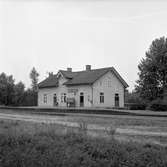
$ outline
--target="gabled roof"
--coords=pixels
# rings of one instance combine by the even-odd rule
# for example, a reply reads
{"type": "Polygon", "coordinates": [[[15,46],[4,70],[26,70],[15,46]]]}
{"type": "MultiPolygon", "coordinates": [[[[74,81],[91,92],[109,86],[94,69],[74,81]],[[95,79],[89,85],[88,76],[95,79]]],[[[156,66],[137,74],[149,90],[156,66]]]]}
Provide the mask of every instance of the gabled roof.
{"type": "Polygon", "coordinates": [[[110,71],[112,71],[115,75],[120,81],[124,86],[124,87],[128,87],[128,85],[119,74],[113,67],[109,67],[107,68],[95,69],[86,71],[72,72],[67,71],[63,71],[65,75],[63,76],[67,78],[71,78],[70,80],[64,83],[64,85],[70,86],[75,85],[83,85],[92,84],[102,76],[106,73],[110,71]],[[73,74],[73,78],[72,76],[73,74]]]}
{"type": "Polygon", "coordinates": [[[50,76],[38,84],[38,87],[41,88],[47,88],[54,87],[58,87],[58,82],[57,75],[52,75],[50,76]]]}
{"type": "MultiPolygon", "coordinates": [[[[104,68],[81,71],[74,72],[70,71],[61,70],[59,71],[64,77],[68,79],[68,81],[63,84],[69,86],[80,85],[90,85],[92,84],[106,73],[110,71],[118,78],[125,88],[129,87],[128,86],[128,85],[124,80],[114,68],[115,67],[107,67],[109,68],[104,68]]],[[[57,75],[54,75],[47,78],[43,81],[38,84],[39,88],[56,87],[58,87],[58,79],[57,75]]]]}

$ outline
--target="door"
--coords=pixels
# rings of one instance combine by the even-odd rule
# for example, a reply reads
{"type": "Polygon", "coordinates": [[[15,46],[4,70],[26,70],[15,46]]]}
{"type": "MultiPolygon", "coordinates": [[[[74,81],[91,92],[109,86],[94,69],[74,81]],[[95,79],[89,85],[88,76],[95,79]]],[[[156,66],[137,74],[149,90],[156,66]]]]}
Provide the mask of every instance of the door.
{"type": "Polygon", "coordinates": [[[115,94],[115,107],[119,107],[119,94],[115,94]]]}
{"type": "Polygon", "coordinates": [[[53,100],[53,105],[56,106],[58,105],[57,99],[57,95],[55,94],[54,93],[53,100]]]}
{"type": "Polygon", "coordinates": [[[84,105],[84,93],[82,91],[80,94],[80,107],[83,107],[84,105]]]}

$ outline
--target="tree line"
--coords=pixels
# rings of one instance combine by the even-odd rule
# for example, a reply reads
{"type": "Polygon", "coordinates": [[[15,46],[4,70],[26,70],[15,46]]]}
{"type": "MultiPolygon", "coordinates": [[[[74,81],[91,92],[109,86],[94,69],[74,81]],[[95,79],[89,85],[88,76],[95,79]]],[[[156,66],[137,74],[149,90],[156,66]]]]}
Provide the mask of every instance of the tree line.
{"type": "Polygon", "coordinates": [[[31,80],[31,87],[27,89],[25,89],[25,86],[23,82],[21,82],[15,83],[15,80],[12,75],[8,75],[4,73],[4,72],[0,74],[0,105],[17,106],[36,106],[37,104],[37,97],[38,85],[38,81],[39,73],[36,71],[35,67],[33,67],[29,75],[31,80]]]}

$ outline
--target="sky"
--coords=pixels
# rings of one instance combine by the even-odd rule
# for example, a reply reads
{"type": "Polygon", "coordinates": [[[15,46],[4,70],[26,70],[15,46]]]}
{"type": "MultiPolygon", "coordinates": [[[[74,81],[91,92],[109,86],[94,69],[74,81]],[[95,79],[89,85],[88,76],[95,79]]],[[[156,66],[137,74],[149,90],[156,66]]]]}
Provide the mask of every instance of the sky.
{"type": "Polygon", "coordinates": [[[52,72],[56,73],[61,69],[66,70],[67,67],[71,67],[73,71],[84,70],[86,64],[90,64],[93,69],[114,66],[128,84],[130,91],[134,89],[135,82],[138,78],[138,65],[141,59],[145,57],[145,53],[154,39],[166,36],[167,30],[167,1],[161,0],[108,0],[0,0],[0,73],[12,74],[17,82],[21,81],[25,83],[26,87],[30,86],[29,74],[33,66],[40,73],[39,82],[46,78],[48,72],[52,72]]]}

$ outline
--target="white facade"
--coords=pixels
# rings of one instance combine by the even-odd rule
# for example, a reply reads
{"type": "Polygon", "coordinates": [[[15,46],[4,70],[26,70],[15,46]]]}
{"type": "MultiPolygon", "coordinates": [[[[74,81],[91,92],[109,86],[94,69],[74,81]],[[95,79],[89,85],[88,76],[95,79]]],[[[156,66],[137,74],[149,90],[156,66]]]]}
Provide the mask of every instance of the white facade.
{"type": "Polygon", "coordinates": [[[82,102],[83,102],[83,107],[115,107],[117,104],[117,107],[124,107],[124,92],[125,88],[119,79],[111,72],[113,71],[109,71],[97,80],[92,85],[88,85],[68,86],[62,84],[68,80],[61,75],[59,78],[59,86],[56,88],[45,88],[39,89],[38,96],[38,105],[42,107],[42,106],[47,107],[51,107],[55,106],[54,99],[54,97],[56,94],[57,106],[64,107],[62,106],[67,106],[66,102],[67,98],[74,98],[75,100],[75,105],[76,107],[80,107],[82,102]],[[81,94],[84,97],[80,97],[81,94]],[[65,94],[65,98],[64,100],[64,96],[65,94]],[[117,98],[117,102],[115,101],[117,98]]]}
{"type": "Polygon", "coordinates": [[[59,79],[59,87],[51,88],[45,88],[39,89],[38,94],[38,106],[45,106],[43,107],[51,106],[55,106],[54,101],[54,97],[56,94],[58,106],[66,106],[66,102],[64,102],[64,99],[61,99],[62,93],[63,95],[66,94],[67,96],[67,87],[64,85],[62,84],[68,80],[66,79],[61,75],[59,79]],[[46,100],[47,99],[45,102],[44,97],[45,96],[46,96],[46,100]]]}
{"type": "Polygon", "coordinates": [[[93,105],[97,107],[115,107],[115,94],[118,94],[119,96],[119,107],[124,107],[124,86],[122,84],[114,74],[110,71],[96,81],[93,85],[93,105]],[[100,96],[100,92],[103,92],[104,94],[104,103],[100,103],[99,96],[100,96]]]}

